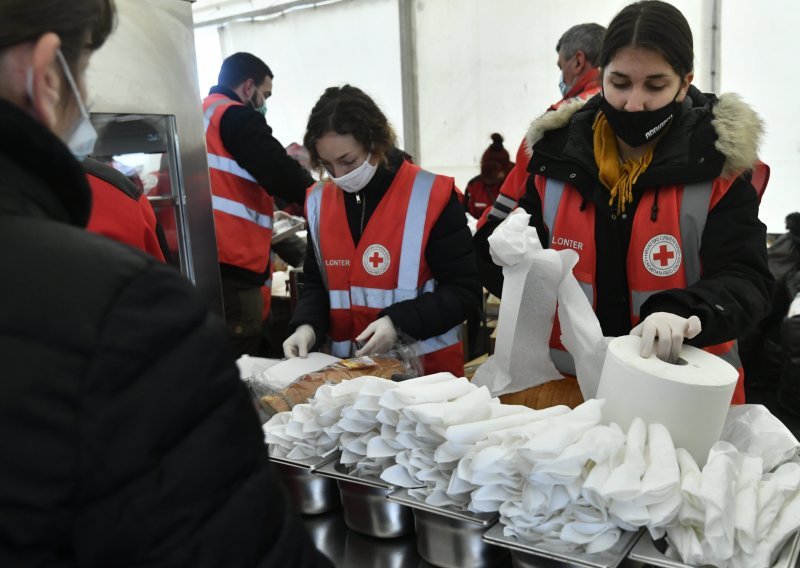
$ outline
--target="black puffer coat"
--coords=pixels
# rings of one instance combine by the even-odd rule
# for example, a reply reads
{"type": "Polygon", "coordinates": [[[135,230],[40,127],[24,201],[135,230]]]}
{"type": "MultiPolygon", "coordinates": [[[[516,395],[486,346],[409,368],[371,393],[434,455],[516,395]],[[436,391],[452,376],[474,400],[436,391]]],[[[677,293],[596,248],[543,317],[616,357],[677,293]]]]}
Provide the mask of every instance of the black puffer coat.
{"type": "Polygon", "coordinates": [[[227,347],[223,329],[179,273],[139,252],[83,230],[90,210],[90,194],[80,165],[61,142],[28,115],[0,99],[0,282],[0,453],[0,566],[17,568],[39,566],[248,567],[327,566],[301,528],[271,470],[258,421],[227,347]]]}
{"type": "MultiPolygon", "coordinates": [[[[644,192],[658,186],[692,184],[750,169],[756,161],[761,125],[757,115],[735,95],[706,95],[691,87],[683,103],[680,115],[656,146],[652,162],[633,187],[634,200],[625,216],[616,217],[610,209],[608,191],[599,181],[593,150],[593,122],[600,105],[600,94],[586,102],[570,103],[533,121],[527,139],[532,150],[527,191],[520,204],[529,214],[544,247],[548,246],[549,236],[543,220],[542,204],[534,184],[534,176],[546,171],[546,176],[574,185],[584,199],[595,205],[596,291],[596,312],[605,336],[627,335],[631,328],[629,294],[626,263],[634,213],[644,192]]],[[[655,312],[669,312],[684,317],[697,314],[702,323],[702,333],[686,343],[701,347],[735,339],[759,322],[769,312],[773,280],[768,268],[766,250],[766,227],[758,218],[759,199],[747,172],[737,178],[726,194],[709,213],[702,236],[700,255],[703,271],[701,280],[685,289],[671,289],[651,296],[640,308],[641,319],[655,312]]],[[[478,248],[484,286],[498,294],[502,287],[502,272],[491,261],[486,240],[499,223],[491,220],[476,234],[474,244],[478,248]]]]}

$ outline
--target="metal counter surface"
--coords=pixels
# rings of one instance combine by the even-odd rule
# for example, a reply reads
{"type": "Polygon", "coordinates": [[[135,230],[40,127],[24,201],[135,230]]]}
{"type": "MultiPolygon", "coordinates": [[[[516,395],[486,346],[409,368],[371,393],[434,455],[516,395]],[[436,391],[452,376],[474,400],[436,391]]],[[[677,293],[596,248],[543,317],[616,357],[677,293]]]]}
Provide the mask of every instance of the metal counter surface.
{"type": "MultiPolygon", "coordinates": [[[[329,558],[337,568],[428,568],[433,566],[423,560],[417,551],[416,534],[412,534],[393,539],[382,539],[365,536],[348,529],[344,521],[342,509],[338,509],[322,515],[302,517],[305,526],[318,549],[329,558]]],[[[507,558],[495,568],[512,568],[511,559],[507,558]]]]}

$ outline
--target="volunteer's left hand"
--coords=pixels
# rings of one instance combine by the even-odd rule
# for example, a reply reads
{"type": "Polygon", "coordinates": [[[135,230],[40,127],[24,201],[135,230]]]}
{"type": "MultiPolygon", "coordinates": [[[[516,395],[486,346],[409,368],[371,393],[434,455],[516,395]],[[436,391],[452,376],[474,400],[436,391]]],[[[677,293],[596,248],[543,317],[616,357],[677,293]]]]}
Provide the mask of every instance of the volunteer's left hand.
{"type": "Polygon", "coordinates": [[[360,335],[356,337],[356,341],[362,342],[369,339],[363,347],[355,352],[355,356],[359,356],[384,353],[390,350],[394,344],[397,337],[395,328],[389,316],[385,316],[368,325],[360,335]]]}
{"type": "Polygon", "coordinates": [[[641,323],[631,330],[630,335],[637,335],[642,337],[641,348],[641,357],[648,357],[652,354],[655,347],[657,357],[661,360],[676,364],[680,355],[684,338],[691,339],[701,332],[701,322],[697,316],[685,318],[666,312],[656,312],[646,317],[641,323]]]}

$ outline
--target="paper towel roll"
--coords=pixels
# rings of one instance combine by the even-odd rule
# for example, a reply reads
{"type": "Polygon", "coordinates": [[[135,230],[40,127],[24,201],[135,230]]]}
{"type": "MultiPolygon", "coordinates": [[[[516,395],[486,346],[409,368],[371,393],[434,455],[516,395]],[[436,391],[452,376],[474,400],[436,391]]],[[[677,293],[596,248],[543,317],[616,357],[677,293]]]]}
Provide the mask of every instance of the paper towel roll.
{"type": "Polygon", "coordinates": [[[722,359],[700,349],[684,345],[680,364],[671,364],[657,359],[655,355],[645,359],[640,356],[641,337],[635,336],[622,336],[612,340],[609,345],[596,397],[607,400],[603,410],[603,422],[616,423],[626,431],[635,417],[640,417],[647,423],[660,423],[668,428],[676,448],[682,447],[688,450],[701,468],[706,462],[709,449],[719,439],[738,377],[737,370],[722,359]]]}

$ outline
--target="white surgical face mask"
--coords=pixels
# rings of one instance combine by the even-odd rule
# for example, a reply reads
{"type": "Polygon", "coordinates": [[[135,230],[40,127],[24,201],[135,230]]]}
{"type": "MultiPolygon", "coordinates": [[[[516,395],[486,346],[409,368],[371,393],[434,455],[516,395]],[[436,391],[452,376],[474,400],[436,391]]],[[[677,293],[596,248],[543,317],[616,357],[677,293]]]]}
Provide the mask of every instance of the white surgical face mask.
{"type": "Polygon", "coordinates": [[[68,138],[65,142],[77,160],[82,161],[93,152],[98,136],[97,132],[90,120],[89,114],[70,70],[59,48],[56,54],[62,66],[65,75],[70,86],[80,111],[80,115],[68,138]]]}
{"type": "Polygon", "coordinates": [[[332,176],[332,179],[336,185],[344,191],[350,193],[356,193],[365,187],[373,177],[377,169],[377,164],[374,165],[370,163],[371,154],[369,154],[365,160],[360,166],[338,178],[332,176]]]}

